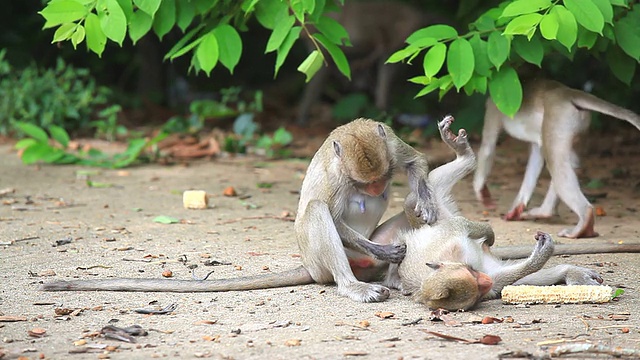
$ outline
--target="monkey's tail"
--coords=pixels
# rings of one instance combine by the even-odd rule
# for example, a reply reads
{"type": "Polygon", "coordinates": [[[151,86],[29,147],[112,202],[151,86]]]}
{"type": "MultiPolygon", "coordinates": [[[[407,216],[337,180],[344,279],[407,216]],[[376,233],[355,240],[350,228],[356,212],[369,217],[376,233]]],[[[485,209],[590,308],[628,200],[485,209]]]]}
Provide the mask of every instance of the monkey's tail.
{"type": "MultiPolygon", "coordinates": [[[[553,255],[572,255],[593,254],[616,253],[640,253],[640,243],[630,244],[596,244],[590,243],[588,244],[556,244],[554,250],[553,255]]],[[[526,258],[531,255],[534,246],[505,246],[503,247],[495,247],[491,249],[493,254],[503,259],[517,259],[526,258]]]]}
{"type": "Polygon", "coordinates": [[[40,290],[47,291],[114,291],[137,292],[213,292],[236,291],[262,289],[302,285],[315,283],[309,273],[303,266],[283,272],[244,277],[226,279],[200,280],[144,279],[125,278],[107,279],[85,280],[57,281],[43,284],[40,290]]]}
{"type": "Polygon", "coordinates": [[[572,98],[572,102],[576,107],[605,114],[617,118],[627,121],[633,125],[640,131],[640,116],[632,111],[618,106],[601,99],[591,94],[583,92],[575,89],[572,98]]]}

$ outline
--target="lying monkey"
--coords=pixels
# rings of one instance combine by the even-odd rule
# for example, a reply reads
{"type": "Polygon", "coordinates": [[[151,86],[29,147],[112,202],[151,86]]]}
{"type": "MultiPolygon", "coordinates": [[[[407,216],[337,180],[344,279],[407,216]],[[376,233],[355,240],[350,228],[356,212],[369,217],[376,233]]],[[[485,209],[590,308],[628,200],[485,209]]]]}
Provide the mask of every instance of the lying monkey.
{"type": "Polygon", "coordinates": [[[176,291],[180,292],[242,290],[314,283],[336,283],[339,294],[361,302],[381,301],[389,297],[389,289],[379,284],[367,283],[361,280],[370,280],[368,273],[388,264],[400,262],[405,256],[405,246],[390,243],[382,244],[371,242],[369,237],[378,224],[388,205],[388,186],[395,172],[401,170],[407,174],[412,195],[411,221],[434,223],[438,215],[436,202],[428,180],[428,164],[425,156],[404,142],[385,124],[366,119],[357,119],[334,130],[312,158],[302,185],[294,229],[302,257],[303,267],[288,272],[257,277],[214,281],[185,281],[142,279],[122,279],[55,282],[44,285],[43,290],[108,290],[131,291],[176,291]],[[351,269],[350,261],[356,269],[367,268],[366,275],[359,280],[351,269]],[[366,263],[353,259],[365,257],[366,263]]]}
{"type": "Polygon", "coordinates": [[[487,100],[481,146],[479,150],[478,166],[474,177],[473,186],[477,197],[488,208],[496,207],[485,183],[492,165],[498,135],[503,127],[513,137],[531,143],[530,155],[523,182],[510,210],[505,217],[506,221],[533,218],[548,218],[554,215],[558,202],[558,197],[580,218],[574,229],[564,229],[557,235],[571,238],[594,237],[599,235],[594,230],[595,215],[593,207],[581,191],[578,179],[573,169],[578,159],[572,148],[574,137],[588,128],[590,121],[590,111],[595,111],[630,122],[640,130],[640,116],[626,109],[617,106],[582,91],[569,88],[558,82],[547,80],[536,80],[525,86],[522,106],[513,119],[505,115],[498,110],[491,98],[487,100]],[[545,162],[551,176],[551,183],[541,206],[524,212],[545,162]]]}
{"type": "MultiPolygon", "coordinates": [[[[452,118],[446,118],[439,124],[443,139],[457,154],[456,160],[433,170],[428,177],[437,196],[441,218],[433,225],[421,225],[402,213],[379,226],[370,239],[384,244],[390,241],[406,245],[407,251],[405,259],[398,265],[391,264],[385,283],[388,287],[400,289],[406,294],[413,294],[416,300],[432,308],[444,308],[450,310],[470,309],[481,300],[499,297],[502,288],[507,285],[552,285],[561,283],[573,285],[596,285],[604,282],[599,274],[589,269],[571,265],[560,265],[547,269],[541,269],[554,253],[554,242],[548,234],[539,231],[535,236],[537,244],[526,260],[515,262],[506,262],[492,254],[490,247],[494,241],[494,233],[489,224],[474,222],[457,215],[458,211],[450,195],[451,187],[471,171],[475,162],[475,157],[463,129],[456,138],[449,130],[452,118]]],[[[404,205],[412,206],[411,194],[404,205]]],[[[640,251],[640,246],[636,246],[636,251],[640,251]]]]}
{"type": "MultiPolygon", "coordinates": [[[[305,265],[285,272],[238,278],[200,281],[165,279],[113,279],[58,281],[44,284],[41,290],[56,291],[93,291],[98,290],[111,291],[205,292],[250,290],[310,284],[324,279],[314,279],[311,274],[318,268],[329,267],[332,262],[342,261],[347,262],[343,277],[353,276],[360,281],[375,281],[389,266],[388,262],[344,248],[332,238],[323,243],[325,233],[336,233],[340,227],[327,217],[326,211],[306,210],[307,217],[301,217],[299,212],[296,224],[299,240],[305,265]],[[333,247],[331,254],[322,248],[326,246],[333,247]],[[324,232],[317,227],[325,227],[324,232]]],[[[400,275],[416,279],[398,279],[398,267],[394,264],[384,284],[411,292],[410,282],[419,283],[424,275],[411,270],[411,262],[416,262],[414,269],[418,269],[427,261],[420,246],[424,232],[442,230],[438,236],[450,239],[448,232],[467,231],[468,238],[477,239],[486,236],[486,246],[493,242],[493,234],[486,224],[468,222],[466,226],[455,226],[458,218],[454,217],[458,212],[450,194],[453,184],[472,170],[475,162],[475,157],[462,130],[457,138],[448,130],[454,118],[448,117],[439,124],[441,136],[458,154],[457,159],[428,173],[428,182],[418,181],[418,189],[409,195],[405,204],[405,212],[397,215],[378,228],[372,236],[381,250],[398,248],[389,246],[395,238],[397,232],[422,225],[422,219],[416,217],[416,204],[429,193],[437,206],[436,212],[445,220],[437,222],[433,227],[425,227],[415,232],[416,236],[404,236],[408,252],[412,254],[417,249],[416,256],[407,256],[402,263],[400,275]],[[439,191],[429,191],[431,183],[439,191]]],[[[301,207],[318,200],[309,200],[317,193],[323,194],[323,186],[328,186],[326,171],[337,173],[340,166],[336,164],[339,160],[326,149],[325,145],[331,146],[344,157],[345,151],[356,151],[350,146],[344,147],[350,138],[357,138],[347,127],[332,135],[314,157],[315,167],[311,167],[304,181],[300,203],[301,207]],[[333,158],[333,164],[320,167],[326,157],[333,158]],[[309,186],[314,186],[315,192],[311,192],[309,186]]],[[[342,220],[338,217],[336,222],[355,220],[357,214],[365,215],[375,199],[356,193],[348,205],[352,214],[342,220]],[[363,206],[364,214],[360,213],[363,206]]],[[[607,248],[593,248],[588,245],[581,249],[583,253],[618,251],[617,245],[611,245],[607,248]]],[[[372,125],[376,134],[379,130],[377,123],[365,120],[360,130],[372,125]]],[[[512,247],[507,249],[519,256],[527,247],[512,247]]],[[[624,251],[639,252],[640,246],[627,245],[624,251]]],[[[364,139],[356,153],[365,154],[364,139]]],[[[364,222],[348,222],[352,226],[362,227],[364,222]]],[[[394,134],[383,125],[387,138],[394,134]]],[[[381,285],[360,283],[364,286],[370,285],[387,290],[381,285]]],[[[434,272],[425,266],[425,274],[434,272]]],[[[382,296],[388,296],[388,290],[383,291],[382,296]]],[[[378,184],[365,186],[378,188],[378,184]]]]}

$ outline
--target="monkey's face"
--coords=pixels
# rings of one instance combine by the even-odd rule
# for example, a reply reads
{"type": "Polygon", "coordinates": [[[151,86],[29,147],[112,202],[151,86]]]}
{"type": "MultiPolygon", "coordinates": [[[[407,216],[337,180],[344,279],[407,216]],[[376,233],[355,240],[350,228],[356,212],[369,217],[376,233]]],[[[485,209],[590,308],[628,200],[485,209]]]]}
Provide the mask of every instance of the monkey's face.
{"type": "Polygon", "coordinates": [[[425,279],[420,291],[417,295],[419,301],[425,304],[431,309],[443,308],[450,311],[465,310],[472,308],[483,296],[491,290],[493,282],[489,276],[483,273],[476,271],[467,265],[460,263],[441,263],[439,264],[428,264],[428,266],[435,270],[430,276],[425,279]]]}

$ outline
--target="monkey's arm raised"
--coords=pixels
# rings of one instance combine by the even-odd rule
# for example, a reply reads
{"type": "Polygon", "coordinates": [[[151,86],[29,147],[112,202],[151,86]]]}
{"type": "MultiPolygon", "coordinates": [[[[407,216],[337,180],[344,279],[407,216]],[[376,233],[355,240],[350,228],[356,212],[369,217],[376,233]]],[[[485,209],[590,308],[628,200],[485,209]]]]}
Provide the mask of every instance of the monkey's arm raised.
{"type": "Polygon", "coordinates": [[[56,281],[43,284],[40,290],[47,291],[116,291],[139,292],[217,292],[250,290],[302,285],[315,283],[308,272],[303,266],[288,271],[245,277],[214,280],[185,280],[130,278],[86,280],[56,281]]]}
{"type": "MultiPolygon", "coordinates": [[[[586,243],[584,244],[568,244],[556,245],[553,252],[553,255],[574,255],[589,254],[612,253],[640,253],[640,244],[633,243],[631,244],[602,244],[586,243]]],[[[502,246],[492,248],[492,253],[502,259],[519,259],[528,257],[532,251],[532,246],[502,246]]]]}

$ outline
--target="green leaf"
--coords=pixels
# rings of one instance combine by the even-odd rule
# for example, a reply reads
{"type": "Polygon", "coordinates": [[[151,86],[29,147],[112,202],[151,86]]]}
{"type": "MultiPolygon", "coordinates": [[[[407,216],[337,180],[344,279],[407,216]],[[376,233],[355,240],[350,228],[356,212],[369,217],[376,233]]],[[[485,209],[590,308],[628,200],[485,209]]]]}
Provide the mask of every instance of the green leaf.
{"type": "Polygon", "coordinates": [[[74,0],[58,0],[54,1],[49,1],[46,7],[42,11],[38,12],[40,14],[47,20],[43,28],[50,28],[65,23],[70,23],[78,20],[86,16],[89,12],[85,6],[79,2],[74,0]]]}
{"type": "Polygon", "coordinates": [[[326,16],[322,16],[316,24],[316,28],[325,36],[332,42],[339,45],[351,45],[349,35],[343,26],[335,20],[331,18],[326,16]]]}
{"type": "Polygon", "coordinates": [[[98,16],[102,30],[107,37],[121,46],[126,34],[127,21],[124,12],[116,0],[104,0],[103,5],[104,3],[105,8],[98,8],[98,16]]]}
{"type": "Polygon", "coordinates": [[[153,18],[159,8],[161,4],[162,0],[133,0],[133,3],[141,10],[147,14],[152,18],[153,18]]]}
{"type": "Polygon", "coordinates": [[[218,61],[219,55],[218,41],[213,31],[205,35],[195,51],[195,55],[203,71],[209,76],[212,69],[214,68],[218,61]]]}
{"type": "Polygon", "coordinates": [[[299,22],[303,23],[305,22],[304,17],[304,6],[301,0],[288,0],[290,8],[299,22]]]}
{"type": "Polygon", "coordinates": [[[56,125],[50,125],[48,129],[50,134],[52,135],[50,136],[65,148],[68,146],[70,140],[69,136],[67,132],[64,128],[61,127],[56,125]]]}
{"type": "Polygon", "coordinates": [[[307,57],[300,65],[297,70],[305,74],[306,76],[306,82],[309,82],[314,75],[319,71],[322,66],[324,59],[322,53],[317,50],[313,50],[307,57]]]}
{"type": "Polygon", "coordinates": [[[171,224],[178,223],[181,221],[178,219],[173,217],[167,216],[158,216],[153,219],[153,222],[165,224],[171,224]]]}
{"type": "Polygon", "coordinates": [[[287,6],[286,2],[279,0],[259,0],[255,7],[255,11],[256,17],[259,23],[264,27],[268,29],[274,29],[277,24],[276,20],[288,15],[289,11],[289,7],[287,6]]]}
{"type": "Polygon", "coordinates": [[[417,41],[424,38],[433,38],[437,40],[452,39],[457,37],[458,35],[457,31],[452,27],[448,25],[439,24],[435,25],[432,25],[422,29],[418,30],[413,33],[406,39],[406,43],[413,44],[417,41]]]}
{"type": "MultiPolygon", "coordinates": [[[[131,20],[133,13],[133,8],[132,1],[130,0],[117,0],[118,3],[120,7],[123,11],[126,17],[127,23],[131,20]]],[[[93,0],[88,0],[91,1],[93,0]]]]}
{"type": "Polygon", "coordinates": [[[97,15],[90,13],[85,20],[85,25],[87,48],[97,54],[100,58],[104,50],[106,44],[107,38],[102,29],[100,25],[100,21],[97,15]]]}
{"type": "Polygon", "coordinates": [[[85,30],[84,26],[80,25],[79,24],[76,28],[76,29],[71,38],[72,43],[74,47],[74,49],[76,49],[78,44],[82,42],[85,38],[85,30]]]}
{"type": "Polygon", "coordinates": [[[440,87],[440,82],[441,80],[437,78],[432,78],[430,82],[420,91],[418,92],[414,98],[416,98],[424,96],[434,91],[440,87]]]}
{"type": "Polygon", "coordinates": [[[157,12],[154,17],[153,22],[153,29],[160,39],[169,32],[174,25],[176,20],[176,9],[175,0],[162,0],[157,12]]]}
{"type": "Polygon", "coordinates": [[[498,32],[493,32],[489,35],[487,47],[488,57],[492,64],[498,69],[499,69],[506,60],[510,52],[510,42],[509,38],[503,35],[498,32]]]}
{"type": "Polygon", "coordinates": [[[578,23],[588,30],[601,34],[604,26],[604,18],[598,7],[594,4],[592,0],[564,0],[564,5],[574,16],[578,23]]]}
{"type": "Polygon", "coordinates": [[[637,65],[637,61],[633,59],[626,54],[618,47],[614,47],[606,52],[606,61],[608,65],[614,76],[626,84],[630,86],[635,73],[635,70],[637,65]]]}
{"type": "Polygon", "coordinates": [[[202,37],[185,46],[194,36],[198,34],[203,27],[203,25],[200,25],[195,28],[191,30],[186,34],[168,51],[163,60],[167,60],[168,59],[172,60],[178,57],[183,55],[192,49],[196,46],[202,41],[202,37]]]}
{"type": "Polygon", "coordinates": [[[98,182],[87,179],[86,181],[86,185],[89,187],[94,188],[110,188],[114,186],[112,183],[98,182]]]}
{"type": "Polygon", "coordinates": [[[351,73],[348,61],[346,57],[342,51],[337,45],[333,43],[325,36],[323,34],[317,33],[312,36],[317,39],[329,53],[331,57],[336,65],[339,71],[349,79],[351,79],[351,73]]]}
{"type": "Polygon", "coordinates": [[[627,2],[629,0],[610,0],[610,3],[614,6],[618,6],[628,8],[629,6],[627,2]]]}
{"type": "Polygon", "coordinates": [[[598,34],[597,34],[593,32],[589,31],[582,27],[581,26],[578,30],[578,39],[577,46],[580,47],[590,49],[593,47],[598,39],[598,34]]]}
{"type": "Polygon", "coordinates": [[[282,44],[289,33],[295,22],[295,18],[294,16],[283,13],[284,16],[276,22],[275,26],[268,40],[266,48],[264,53],[268,53],[277,50],[282,44]]]}
{"type": "Polygon", "coordinates": [[[541,62],[544,56],[544,49],[539,37],[535,36],[530,41],[525,38],[520,36],[514,38],[512,42],[513,47],[517,54],[523,58],[526,61],[539,67],[541,67],[541,62]]]}
{"type": "Polygon", "coordinates": [[[510,21],[507,25],[503,33],[503,34],[516,35],[526,35],[531,38],[535,32],[536,28],[542,19],[543,15],[536,13],[532,13],[519,16],[510,21]]]}
{"type": "Polygon", "coordinates": [[[55,156],[55,149],[46,143],[38,142],[24,149],[22,153],[21,159],[24,164],[32,164],[41,161],[50,162],[44,159],[53,159],[52,155],[55,156]]]}
{"type": "Polygon", "coordinates": [[[541,10],[549,8],[551,5],[551,0],[517,0],[508,4],[502,13],[501,17],[512,17],[524,14],[527,14],[539,12],[541,10]]]}
{"type": "Polygon", "coordinates": [[[33,138],[25,138],[20,140],[15,144],[14,149],[18,150],[23,149],[24,149],[38,143],[38,141],[33,138]]]}
{"type": "Polygon", "coordinates": [[[597,6],[601,13],[605,22],[613,25],[613,8],[611,2],[608,0],[592,0],[595,5],[597,6]]]}
{"type": "Polygon", "coordinates": [[[559,23],[558,31],[556,39],[563,45],[566,47],[569,52],[571,52],[571,49],[577,38],[577,23],[574,15],[563,6],[561,5],[557,5],[552,8],[550,12],[555,14],[558,17],[559,23]]]}
{"type": "Polygon", "coordinates": [[[439,43],[435,45],[425,54],[423,62],[423,68],[426,76],[430,78],[434,76],[439,72],[443,65],[446,55],[447,47],[444,43],[439,43]]]}
{"type": "Polygon", "coordinates": [[[285,146],[289,144],[293,141],[293,137],[291,133],[287,131],[284,127],[279,127],[274,133],[273,137],[273,141],[277,144],[282,145],[280,146],[285,146]]]}
{"type": "Polygon", "coordinates": [[[616,288],[612,295],[612,299],[614,299],[621,296],[625,293],[625,290],[618,288],[616,288]]]}
{"type": "Polygon", "coordinates": [[[152,26],[153,21],[152,17],[145,12],[141,11],[135,11],[132,16],[131,22],[129,24],[129,35],[134,45],[136,44],[139,39],[143,36],[148,33],[152,26]]]}
{"type": "Polygon", "coordinates": [[[396,63],[402,61],[408,57],[412,56],[417,53],[418,53],[420,49],[411,45],[406,48],[398,50],[391,55],[390,56],[386,61],[386,63],[396,63]]]}
{"type": "Polygon", "coordinates": [[[280,47],[279,47],[277,51],[275,69],[274,73],[274,77],[277,76],[279,70],[287,56],[293,45],[298,38],[302,28],[299,26],[291,28],[287,36],[280,47]]]}
{"type": "Polygon", "coordinates": [[[614,29],[616,38],[619,46],[623,51],[634,59],[640,62],[640,22],[629,15],[623,18],[618,21],[614,29]]]}
{"type": "Polygon", "coordinates": [[[230,72],[232,74],[235,67],[239,62],[242,52],[242,41],[240,36],[235,28],[227,24],[222,24],[214,28],[213,32],[218,40],[219,54],[219,60],[230,72]]]}
{"type": "Polygon", "coordinates": [[[37,141],[41,143],[48,143],[49,138],[46,132],[41,128],[36,125],[30,123],[22,122],[16,122],[14,125],[24,133],[37,141]]]}
{"type": "Polygon", "coordinates": [[[493,76],[489,81],[489,90],[491,98],[499,110],[508,116],[513,117],[519,109],[522,101],[522,87],[516,71],[512,68],[508,66],[505,66],[493,75],[493,76]]]}
{"type": "Polygon", "coordinates": [[[447,68],[454,84],[458,90],[464,86],[469,81],[473,74],[475,62],[473,50],[467,39],[462,38],[458,38],[451,43],[447,55],[447,68]]]}
{"type": "Polygon", "coordinates": [[[558,31],[559,25],[559,20],[555,12],[550,12],[541,19],[540,26],[540,31],[543,37],[548,40],[552,40],[556,39],[558,31]]]}
{"type": "Polygon", "coordinates": [[[58,28],[54,34],[53,38],[52,43],[64,41],[70,38],[75,31],[75,30],[78,25],[74,23],[67,23],[63,24],[58,28]]]}
{"type": "Polygon", "coordinates": [[[431,81],[432,80],[428,77],[423,75],[422,76],[418,76],[414,77],[408,79],[409,82],[420,85],[426,85],[430,83],[431,81]]]}
{"type": "Polygon", "coordinates": [[[604,182],[600,179],[591,179],[585,186],[586,188],[591,189],[600,189],[604,187],[605,186],[604,182]]]}
{"type": "Polygon", "coordinates": [[[192,22],[195,16],[195,9],[194,4],[190,1],[177,1],[176,3],[177,23],[178,27],[184,32],[192,22]]]}
{"type": "Polygon", "coordinates": [[[486,41],[482,40],[479,34],[475,34],[469,41],[473,49],[474,55],[475,64],[474,71],[478,74],[487,77],[491,75],[492,64],[488,56],[488,45],[486,41]]]}

